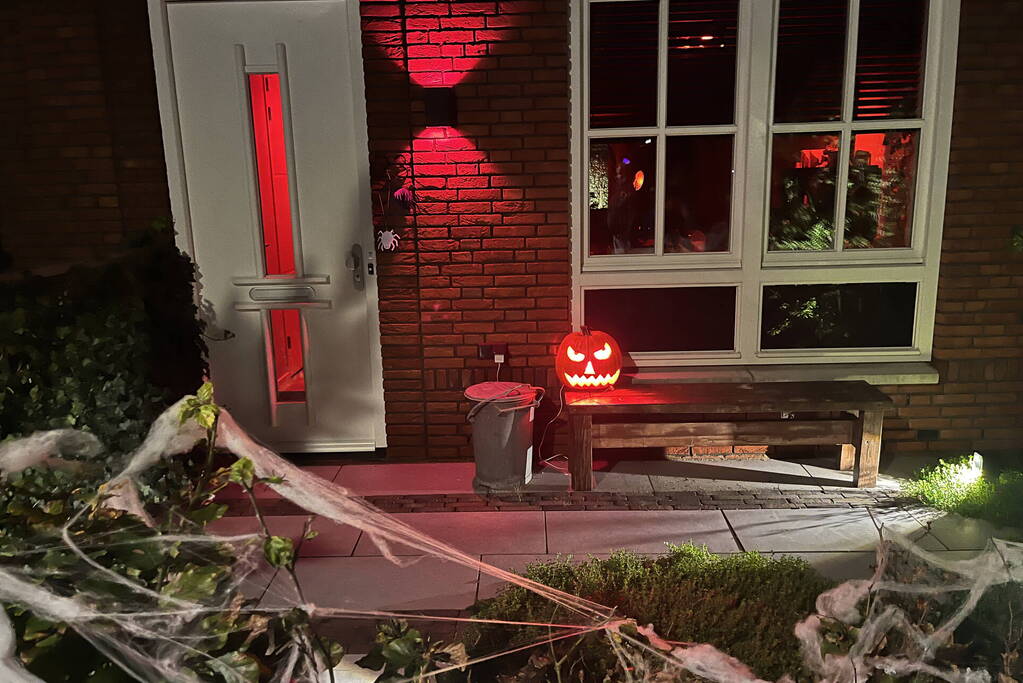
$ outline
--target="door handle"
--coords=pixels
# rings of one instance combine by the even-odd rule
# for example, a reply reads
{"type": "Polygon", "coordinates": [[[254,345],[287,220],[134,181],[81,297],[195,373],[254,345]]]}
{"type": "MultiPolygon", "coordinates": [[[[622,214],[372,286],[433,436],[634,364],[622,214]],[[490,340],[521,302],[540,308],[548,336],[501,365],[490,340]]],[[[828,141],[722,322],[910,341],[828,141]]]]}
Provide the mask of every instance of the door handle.
{"type": "Polygon", "coordinates": [[[352,272],[352,278],[354,286],[358,290],[364,289],[365,283],[363,268],[363,249],[359,243],[354,244],[346,257],[345,264],[346,268],[352,272]]]}

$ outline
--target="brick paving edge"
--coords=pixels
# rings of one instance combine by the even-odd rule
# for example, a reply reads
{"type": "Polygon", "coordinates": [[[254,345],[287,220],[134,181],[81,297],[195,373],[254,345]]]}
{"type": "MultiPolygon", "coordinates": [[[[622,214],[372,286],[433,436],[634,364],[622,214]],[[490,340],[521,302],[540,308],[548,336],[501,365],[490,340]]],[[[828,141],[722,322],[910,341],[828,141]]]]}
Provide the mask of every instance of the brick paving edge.
{"type": "MultiPolygon", "coordinates": [[[[383,511],[393,513],[591,510],[599,511],[689,510],[780,509],[882,507],[890,507],[915,502],[894,492],[883,490],[876,491],[857,489],[849,491],[773,491],[761,490],[697,492],[693,491],[652,493],[594,492],[534,492],[485,496],[470,494],[437,494],[366,496],[366,501],[383,511]]],[[[308,513],[288,501],[274,498],[259,500],[261,509],[266,515],[302,515],[308,513]]],[[[228,516],[245,516],[252,512],[246,500],[227,500],[228,516]]]]}

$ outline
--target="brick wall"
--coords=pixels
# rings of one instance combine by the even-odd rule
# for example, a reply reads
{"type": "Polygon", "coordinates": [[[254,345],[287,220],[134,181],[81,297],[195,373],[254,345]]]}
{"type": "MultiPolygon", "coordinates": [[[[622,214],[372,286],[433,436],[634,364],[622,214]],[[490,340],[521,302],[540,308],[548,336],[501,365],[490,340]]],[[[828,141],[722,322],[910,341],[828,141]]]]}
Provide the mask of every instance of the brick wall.
{"type": "MultiPolygon", "coordinates": [[[[374,155],[411,153],[423,210],[406,229],[399,255],[381,257],[381,309],[390,443],[396,456],[445,457],[466,456],[461,388],[491,375],[493,365],[473,360],[476,342],[510,341],[514,379],[555,386],[547,371],[551,346],[568,327],[567,211],[566,24],[564,3],[487,3],[423,2],[404,5],[407,51],[401,40],[403,8],[399,2],[362,1],[371,145],[374,155]],[[423,129],[419,85],[456,84],[461,115],[458,134],[423,129]]],[[[1019,449],[1023,438],[1023,257],[1009,250],[1010,231],[1023,224],[1023,134],[1020,3],[1001,0],[964,0],[948,196],[933,356],[942,378],[939,385],[884,387],[899,407],[887,424],[886,448],[889,453],[955,453],[977,448],[990,451],[1019,449]]]]}
{"type": "Polygon", "coordinates": [[[949,178],[940,271],[933,360],[941,375],[940,385],[884,387],[899,406],[897,416],[886,420],[885,447],[891,453],[934,453],[1023,451],[1023,256],[1009,247],[1013,229],[1023,229],[1023,2],[996,0],[963,0],[949,178]]]}
{"type": "Polygon", "coordinates": [[[387,160],[399,157],[410,165],[419,202],[417,214],[407,219],[397,252],[378,254],[385,397],[390,457],[449,458],[468,456],[467,405],[461,391],[472,382],[495,378],[494,362],[476,360],[477,343],[508,342],[509,360],[500,378],[555,387],[550,367],[554,348],[569,328],[570,276],[569,231],[569,132],[567,3],[562,0],[518,0],[490,2],[362,0],[363,34],[371,154],[378,181],[387,160]],[[456,128],[424,128],[423,87],[453,85],[457,96],[458,124],[456,128]]]}
{"type": "Polygon", "coordinates": [[[18,267],[97,258],[123,243],[128,235],[147,226],[154,218],[170,216],[146,8],[142,0],[8,0],[0,5],[0,168],[4,191],[0,203],[0,239],[18,267]]]}

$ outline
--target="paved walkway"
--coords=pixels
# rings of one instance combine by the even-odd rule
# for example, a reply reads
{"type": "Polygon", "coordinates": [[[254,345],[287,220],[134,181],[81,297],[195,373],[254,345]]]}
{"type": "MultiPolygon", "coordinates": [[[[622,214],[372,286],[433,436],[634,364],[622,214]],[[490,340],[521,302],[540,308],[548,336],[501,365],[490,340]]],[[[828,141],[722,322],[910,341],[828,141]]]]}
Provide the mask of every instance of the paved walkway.
{"type": "MultiPolygon", "coordinates": [[[[532,562],[562,555],[602,557],[619,548],[652,555],[666,552],[665,543],[694,542],[720,554],[752,550],[801,556],[833,579],[868,578],[880,527],[885,526],[911,536],[925,548],[950,557],[963,557],[982,549],[991,535],[1010,536],[984,522],[940,514],[899,500],[893,479],[881,480],[889,488],[865,491],[828,485],[850,475],[817,466],[777,461],[705,463],[625,463],[597,478],[602,492],[569,495],[562,489],[528,489],[524,494],[542,502],[520,503],[522,509],[505,509],[500,502],[484,510],[457,511],[459,503],[471,504],[472,463],[315,466],[307,469],[376,501],[402,499],[404,506],[415,507],[425,498],[455,502],[429,512],[427,502],[413,511],[394,513],[395,518],[501,568],[517,570],[532,562]],[[687,496],[701,507],[707,499],[715,509],[633,509],[630,500],[676,500],[675,496],[687,496]],[[556,500],[581,501],[546,505],[543,496],[556,500]],[[798,501],[775,506],[764,503],[770,500],[798,501]],[[716,477],[704,480],[692,475],[710,472],[716,477]]],[[[309,600],[323,606],[429,612],[461,610],[498,590],[498,582],[478,572],[431,557],[419,557],[409,548],[394,549],[406,562],[399,566],[385,559],[370,538],[357,529],[316,520],[317,537],[302,544],[297,570],[309,600]]],[[[272,532],[298,538],[305,518],[268,491],[262,494],[272,532]]],[[[220,534],[255,530],[253,518],[235,515],[215,524],[220,534]]],[[[565,475],[542,473],[536,486],[560,486],[565,475]]],[[[281,581],[276,581],[270,594],[285,590],[281,581]]]]}
{"type": "MultiPolygon", "coordinates": [[[[554,465],[534,475],[530,483],[518,491],[498,494],[483,494],[473,491],[473,463],[384,464],[308,467],[313,472],[364,496],[370,502],[386,512],[446,512],[552,510],[716,510],[727,509],[888,506],[899,503],[898,482],[883,477],[876,489],[851,488],[851,473],[829,469],[818,464],[771,460],[681,462],[663,461],[622,461],[607,472],[596,472],[595,492],[569,492],[569,477],[554,465]]],[[[262,505],[267,514],[301,514],[301,508],[270,495],[262,505]]],[[[247,500],[233,500],[229,514],[251,514],[247,500]]]]}

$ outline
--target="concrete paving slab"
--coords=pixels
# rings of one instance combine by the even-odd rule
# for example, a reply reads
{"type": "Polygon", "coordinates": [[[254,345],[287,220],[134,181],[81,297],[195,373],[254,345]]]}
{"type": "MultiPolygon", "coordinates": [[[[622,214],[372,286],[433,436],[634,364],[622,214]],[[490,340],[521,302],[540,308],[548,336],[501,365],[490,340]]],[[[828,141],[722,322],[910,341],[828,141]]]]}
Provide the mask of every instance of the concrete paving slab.
{"type": "Polygon", "coordinates": [[[655,492],[737,490],[811,490],[820,491],[821,487],[806,472],[798,463],[777,460],[665,461],[636,461],[619,463],[616,471],[648,474],[655,492]]]}
{"type": "MultiPolygon", "coordinates": [[[[503,512],[446,512],[394,513],[392,517],[432,537],[470,554],[492,554],[543,553],[547,551],[545,536],[543,511],[507,511],[503,512]]],[[[354,553],[357,556],[381,555],[381,551],[367,534],[362,534],[354,553]]],[[[392,551],[399,555],[420,555],[422,551],[398,544],[392,551]]]]}
{"type": "Polygon", "coordinates": [[[724,513],[745,549],[766,552],[869,551],[875,548],[878,541],[877,530],[867,511],[862,508],[815,508],[794,510],[770,509],[725,510],[724,513]]]}
{"type": "Polygon", "coordinates": [[[361,496],[382,495],[423,495],[447,493],[473,493],[472,481],[475,474],[475,464],[471,462],[452,462],[448,463],[411,463],[348,465],[343,466],[335,480],[340,485],[361,496]]]}
{"type": "Polygon", "coordinates": [[[663,553],[667,551],[665,542],[680,544],[687,542],[707,546],[713,552],[735,552],[738,548],[720,511],[657,510],[653,511],[546,511],[548,552],[570,554],[606,553],[621,549],[642,553],[663,553]]]}
{"type": "Polygon", "coordinates": [[[772,553],[772,557],[789,556],[798,557],[806,561],[825,577],[838,581],[844,581],[854,579],[869,579],[873,574],[877,556],[874,552],[856,551],[854,552],[804,552],[772,553]]]}
{"type": "MultiPolygon", "coordinates": [[[[471,605],[475,598],[479,571],[433,557],[407,558],[412,562],[406,566],[399,566],[382,557],[302,558],[296,565],[296,572],[307,600],[321,607],[345,607],[353,609],[412,610],[463,609],[471,605]]],[[[279,574],[273,588],[286,582],[279,574]]]]}
{"type": "MultiPolygon", "coordinates": [[[[361,532],[356,528],[346,525],[339,525],[327,519],[318,518],[313,521],[311,529],[318,532],[316,537],[302,542],[299,552],[299,557],[350,556],[355,548],[361,532]]],[[[225,517],[212,523],[207,527],[211,533],[226,536],[258,532],[258,523],[255,517],[225,517]]],[[[292,538],[297,547],[307,516],[266,516],[266,521],[271,534],[292,538]]]]}
{"type": "Polygon", "coordinates": [[[951,514],[929,508],[920,507],[913,511],[913,515],[937,538],[950,550],[979,550],[985,548],[990,538],[997,538],[1016,541],[1023,540],[1023,532],[1019,529],[1000,527],[988,521],[963,517],[957,514],[951,514]]]}
{"type": "Polygon", "coordinates": [[[925,550],[942,551],[947,550],[946,546],[923,525],[916,519],[911,510],[904,508],[875,508],[868,511],[879,530],[891,530],[906,536],[925,550]]]}
{"type": "MultiPolygon", "coordinates": [[[[811,477],[815,483],[825,487],[854,488],[853,471],[843,471],[837,469],[838,464],[835,458],[816,458],[811,460],[801,460],[800,463],[811,477]]],[[[879,473],[877,488],[898,490],[901,485],[895,478],[879,473]]]]}
{"type": "MultiPolygon", "coordinates": [[[[646,473],[626,471],[620,471],[621,462],[615,468],[607,472],[599,471],[594,473],[594,491],[603,492],[644,493],[653,494],[654,490],[646,473]]],[[[566,470],[568,464],[562,459],[548,465],[540,471],[534,473],[531,482],[521,490],[528,492],[537,491],[551,491],[555,492],[568,491],[570,487],[570,478],[566,470]]]]}

